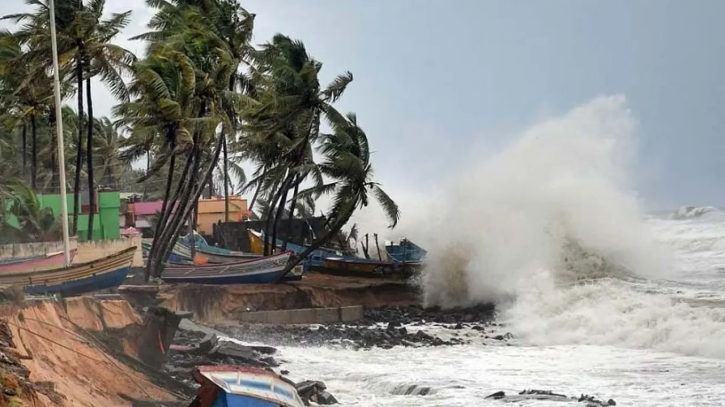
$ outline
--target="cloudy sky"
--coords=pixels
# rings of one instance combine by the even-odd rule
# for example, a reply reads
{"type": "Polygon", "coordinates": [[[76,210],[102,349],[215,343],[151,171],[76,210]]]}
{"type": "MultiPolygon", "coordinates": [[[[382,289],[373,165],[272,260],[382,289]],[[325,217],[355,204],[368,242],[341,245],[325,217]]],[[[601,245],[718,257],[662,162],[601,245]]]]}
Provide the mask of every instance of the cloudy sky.
{"type": "MultiPolygon", "coordinates": [[[[527,127],[551,115],[559,115],[602,95],[624,95],[637,123],[637,163],[631,175],[638,194],[647,208],[667,208],[687,204],[724,205],[725,195],[722,178],[725,173],[725,85],[721,76],[725,69],[725,1],[701,0],[695,3],[669,0],[588,2],[573,0],[529,1],[444,0],[244,0],[243,5],[256,15],[255,43],[263,43],[278,31],[304,41],[310,53],[323,63],[323,81],[349,69],[356,79],[339,105],[340,110],[356,112],[374,147],[376,174],[393,196],[405,196],[404,200],[424,199],[463,166],[495,154],[527,127]]],[[[141,0],[107,1],[107,11],[133,10],[134,20],[119,42],[141,55],[143,46],[125,39],[142,31],[152,13],[141,0]]],[[[113,103],[108,94],[100,90],[93,94],[98,113],[108,113],[113,103]]],[[[0,0],[5,14],[26,10],[21,0],[0,0]]]]}

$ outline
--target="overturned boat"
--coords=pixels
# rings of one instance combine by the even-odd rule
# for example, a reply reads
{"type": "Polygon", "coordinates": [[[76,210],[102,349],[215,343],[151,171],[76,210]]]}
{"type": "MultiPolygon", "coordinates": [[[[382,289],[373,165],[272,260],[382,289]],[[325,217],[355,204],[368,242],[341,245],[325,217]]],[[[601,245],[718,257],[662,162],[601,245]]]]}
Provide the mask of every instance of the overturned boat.
{"type": "Polygon", "coordinates": [[[303,407],[305,404],[299,396],[293,383],[289,382],[273,372],[258,368],[238,366],[198,366],[191,372],[195,381],[200,384],[197,395],[188,407],[245,407],[249,406],[260,407],[303,407]]]}

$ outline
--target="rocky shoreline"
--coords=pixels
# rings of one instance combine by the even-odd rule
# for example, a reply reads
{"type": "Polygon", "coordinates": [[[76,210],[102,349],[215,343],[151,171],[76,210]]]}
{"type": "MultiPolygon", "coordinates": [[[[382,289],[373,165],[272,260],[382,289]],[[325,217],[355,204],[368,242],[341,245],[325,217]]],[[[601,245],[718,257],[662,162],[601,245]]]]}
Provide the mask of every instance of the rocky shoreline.
{"type": "MultiPolygon", "coordinates": [[[[309,326],[249,324],[239,325],[220,325],[213,328],[200,326],[188,321],[180,325],[170,349],[168,361],[162,368],[163,373],[192,389],[196,387],[188,372],[195,366],[224,364],[260,367],[276,373],[295,386],[306,405],[325,405],[336,404],[337,400],[324,383],[313,379],[294,383],[285,378],[290,373],[277,358],[277,346],[314,347],[322,346],[339,347],[363,351],[373,348],[389,349],[396,346],[414,347],[451,346],[466,344],[501,345],[506,346],[513,336],[500,330],[501,326],[495,322],[494,308],[488,305],[464,309],[443,310],[439,309],[427,309],[417,306],[401,306],[367,309],[362,320],[347,324],[337,323],[309,326]],[[233,342],[224,336],[236,338],[233,342]]],[[[590,396],[569,397],[549,391],[535,390],[525,390],[512,396],[502,392],[491,394],[488,399],[509,402],[529,400],[542,400],[580,403],[587,407],[613,406],[617,404],[612,400],[602,401],[590,396]]],[[[436,390],[429,387],[412,384],[397,390],[398,395],[423,396],[434,394],[436,390]]]]}

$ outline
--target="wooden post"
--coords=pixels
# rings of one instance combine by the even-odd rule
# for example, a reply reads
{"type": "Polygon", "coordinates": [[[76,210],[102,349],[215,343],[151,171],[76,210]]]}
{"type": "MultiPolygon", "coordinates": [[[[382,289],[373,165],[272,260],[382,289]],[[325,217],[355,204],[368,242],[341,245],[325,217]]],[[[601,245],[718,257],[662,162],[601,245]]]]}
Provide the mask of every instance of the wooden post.
{"type": "Polygon", "coordinates": [[[381,254],[379,245],[378,240],[378,236],[376,232],[374,235],[374,237],[375,241],[377,250],[378,258],[379,260],[383,260],[381,254]]]}

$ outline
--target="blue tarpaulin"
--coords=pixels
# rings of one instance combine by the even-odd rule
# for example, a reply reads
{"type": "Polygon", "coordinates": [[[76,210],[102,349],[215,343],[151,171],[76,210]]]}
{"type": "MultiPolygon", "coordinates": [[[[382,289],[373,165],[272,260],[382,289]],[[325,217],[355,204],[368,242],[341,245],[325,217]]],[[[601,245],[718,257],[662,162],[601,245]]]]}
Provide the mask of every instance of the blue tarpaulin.
{"type": "Polygon", "coordinates": [[[280,405],[275,403],[243,395],[230,394],[223,391],[220,391],[212,407],[280,407],[280,405]]]}

